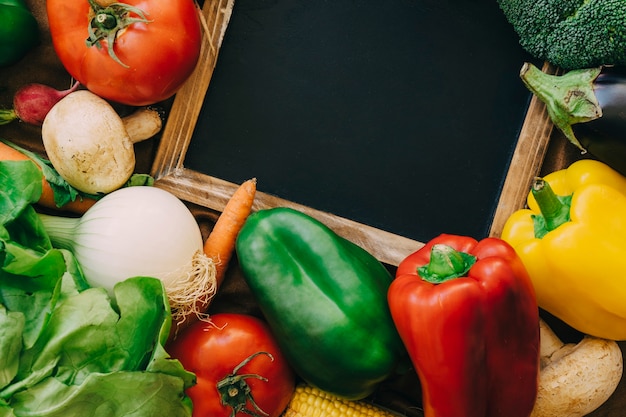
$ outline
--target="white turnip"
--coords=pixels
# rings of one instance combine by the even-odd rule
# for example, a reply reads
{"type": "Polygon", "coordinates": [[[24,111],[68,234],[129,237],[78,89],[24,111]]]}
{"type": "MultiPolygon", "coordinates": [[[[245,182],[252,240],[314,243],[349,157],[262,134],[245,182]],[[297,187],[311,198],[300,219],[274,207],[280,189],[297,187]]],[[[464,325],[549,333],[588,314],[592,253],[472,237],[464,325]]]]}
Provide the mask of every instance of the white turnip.
{"type": "Polygon", "coordinates": [[[40,218],[54,246],[70,250],[75,256],[89,284],[107,289],[112,297],[115,284],[128,278],[139,276],[150,276],[160,279],[164,284],[175,323],[192,314],[202,314],[198,306],[207,304],[216,292],[215,263],[203,253],[203,242],[200,228],[191,212],[181,200],[165,190],[151,186],[134,186],[117,190],[105,196],[79,218],[53,216],[41,214],[40,218]]]}

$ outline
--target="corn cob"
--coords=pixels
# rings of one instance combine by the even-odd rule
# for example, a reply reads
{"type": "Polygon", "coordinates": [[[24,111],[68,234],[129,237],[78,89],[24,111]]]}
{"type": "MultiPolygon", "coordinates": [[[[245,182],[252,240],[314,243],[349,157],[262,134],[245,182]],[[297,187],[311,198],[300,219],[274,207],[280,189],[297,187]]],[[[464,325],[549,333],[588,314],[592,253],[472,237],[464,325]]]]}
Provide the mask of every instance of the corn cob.
{"type": "Polygon", "coordinates": [[[399,415],[364,401],[351,401],[337,397],[329,393],[307,385],[298,385],[282,417],[390,417],[398,417],[399,415]]]}

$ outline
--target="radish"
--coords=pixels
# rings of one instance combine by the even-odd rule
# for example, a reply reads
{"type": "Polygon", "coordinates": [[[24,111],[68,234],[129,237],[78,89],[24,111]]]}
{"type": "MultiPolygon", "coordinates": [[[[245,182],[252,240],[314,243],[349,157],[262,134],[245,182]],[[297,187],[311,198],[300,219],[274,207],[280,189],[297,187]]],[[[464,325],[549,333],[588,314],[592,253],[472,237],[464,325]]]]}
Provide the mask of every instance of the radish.
{"type": "Polygon", "coordinates": [[[80,84],[79,82],[75,82],[69,89],[63,90],[58,90],[50,86],[38,83],[33,83],[27,84],[18,89],[13,98],[13,109],[7,110],[0,110],[0,125],[9,123],[17,119],[29,124],[36,126],[41,126],[45,117],[53,106],[63,98],[72,92],[77,90],[80,84]]]}

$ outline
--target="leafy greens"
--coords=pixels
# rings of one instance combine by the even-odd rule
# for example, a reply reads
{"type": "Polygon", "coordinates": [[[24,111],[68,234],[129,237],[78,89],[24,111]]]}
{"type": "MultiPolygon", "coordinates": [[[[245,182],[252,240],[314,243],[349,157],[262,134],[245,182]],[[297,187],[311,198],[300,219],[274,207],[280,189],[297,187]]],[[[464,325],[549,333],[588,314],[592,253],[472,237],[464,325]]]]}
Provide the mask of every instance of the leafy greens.
{"type": "Polygon", "coordinates": [[[0,417],[100,416],[105,417],[191,416],[191,403],[184,390],[195,383],[194,375],[186,371],[178,361],[170,359],[164,347],[171,325],[171,318],[168,301],[161,280],[149,277],[132,277],[115,286],[115,303],[105,290],[88,286],[76,261],[69,251],[53,248],[33,206],[41,196],[41,172],[32,161],[2,161],[0,165],[0,417]]]}

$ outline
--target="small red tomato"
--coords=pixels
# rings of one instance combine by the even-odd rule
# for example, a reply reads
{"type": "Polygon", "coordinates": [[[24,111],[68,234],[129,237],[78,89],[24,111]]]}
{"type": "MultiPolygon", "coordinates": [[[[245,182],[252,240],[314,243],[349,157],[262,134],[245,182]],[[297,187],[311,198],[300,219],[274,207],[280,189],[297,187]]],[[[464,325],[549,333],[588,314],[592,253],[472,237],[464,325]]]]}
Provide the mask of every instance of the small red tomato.
{"type": "Polygon", "coordinates": [[[192,73],[199,59],[202,37],[201,23],[196,2],[192,0],[46,0],[47,16],[54,50],[67,71],[86,88],[105,99],[130,105],[140,106],[152,104],[169,98],[179,89],[192,73]]]}
{"type": "Polygon", "coordinates": [[[198,383],[186,391],[193,403],[193,417],[200,417],[278,417],[284,411],[295,389],[295,375],[282,354],[269,328],[264,321],[249,315],[229,313],[220,313],[211,316],[211,322],[200,321],[193,324],[168,344],[167,350],[173,358],[178,359],[188,371],[195,373],[198,383]]]}

